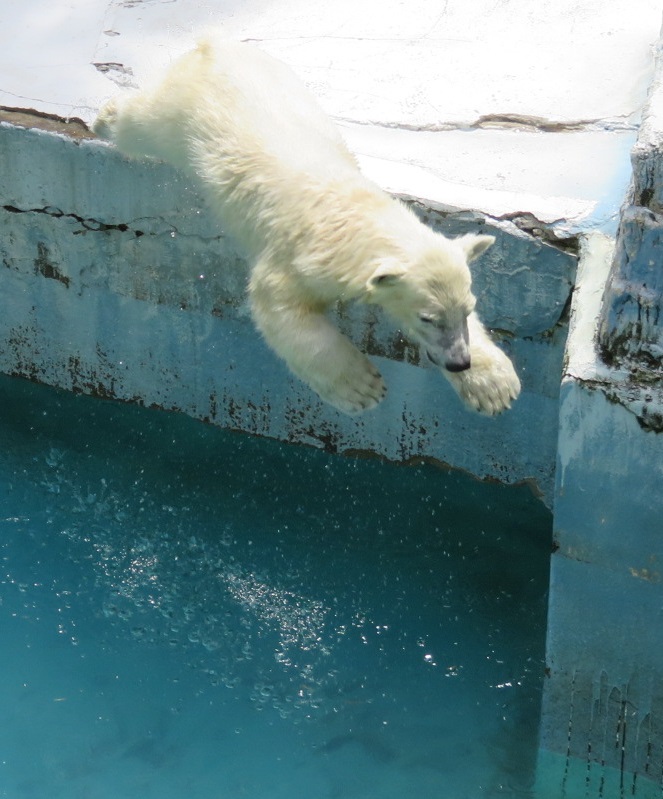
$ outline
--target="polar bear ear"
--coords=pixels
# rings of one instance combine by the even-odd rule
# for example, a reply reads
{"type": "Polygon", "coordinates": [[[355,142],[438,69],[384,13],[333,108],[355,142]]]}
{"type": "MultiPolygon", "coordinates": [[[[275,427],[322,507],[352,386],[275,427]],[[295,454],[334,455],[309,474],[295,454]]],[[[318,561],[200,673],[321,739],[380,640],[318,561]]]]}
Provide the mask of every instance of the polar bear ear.
{"type": "Polygon", "coordinates": [[[457,239],[466,255],[468,264],[475,260],[491,246],[495,243],[495,237],[490,235],[482,235],[468,234],[457,239]]]}
{"type": "Polygon", "coordinates": [[[386,259],[379,262],[378,266],[369,278],[367,282],[367,289],[372,290],[378,288],[388,288],[393,286],[405,275],[406,271],[405,267],[396,259],[386,259]]]}

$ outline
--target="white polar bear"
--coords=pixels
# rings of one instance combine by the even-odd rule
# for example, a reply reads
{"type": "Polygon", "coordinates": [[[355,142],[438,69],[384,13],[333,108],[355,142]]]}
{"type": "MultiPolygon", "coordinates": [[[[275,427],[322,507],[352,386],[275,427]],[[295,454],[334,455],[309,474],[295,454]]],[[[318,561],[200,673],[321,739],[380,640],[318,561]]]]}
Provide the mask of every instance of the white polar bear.
{"type": "Polygon", "coordinates": [[[495,242],[492,236],[470,235],[450,240],[423,225],[410,210],[363,176],[335,126],[287,66],[248,44],[210,38],[175,62],[157,87],[111,100],[100,112],[93,129],[130,157],[150,156],[170,163],[197,179],[225,225],[253,263],[249,288],[253,319],[270,346],[285,360],[291,370],[331,405],[349,414],[374,407],[387,392],[379,370],[326,318],[325,311],[339,300],[357,300],[379,304],[415,338],[469,407],[489,415],[501,412],[518,396],[521,386],[509,358],[492,343],[475,313],[468,264],[495,242]]]}

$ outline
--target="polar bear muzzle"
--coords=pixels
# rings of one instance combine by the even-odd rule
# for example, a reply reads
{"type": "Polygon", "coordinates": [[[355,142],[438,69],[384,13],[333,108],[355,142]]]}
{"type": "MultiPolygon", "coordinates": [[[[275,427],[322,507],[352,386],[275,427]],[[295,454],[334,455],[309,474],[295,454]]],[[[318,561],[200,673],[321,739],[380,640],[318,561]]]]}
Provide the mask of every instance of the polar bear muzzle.
{"type": "Polygon", "coordinates": [[[435,341],[431,343],[430,338],[425,344],[427,356],[435,365],[450,372],[461,372],[471,368],[469,333],[467,319],[464,319],[460,326],[453,328],[435,328],[435,341]]]}

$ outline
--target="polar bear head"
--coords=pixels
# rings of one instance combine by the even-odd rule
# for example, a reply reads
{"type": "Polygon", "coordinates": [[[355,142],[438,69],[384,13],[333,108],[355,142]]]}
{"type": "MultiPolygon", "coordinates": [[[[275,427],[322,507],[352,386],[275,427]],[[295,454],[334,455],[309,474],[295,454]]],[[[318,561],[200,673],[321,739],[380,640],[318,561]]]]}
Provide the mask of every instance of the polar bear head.
{"type": "Polygon", "coordinates": [[[439,235],[433,246],[428,247],[409,263],[407,259],[395,258],[383,259],[369,278],[367,287],[370,301],[380,305],[417,339],[431,361],[438,366],[452,372],[464,371],[471,366],[468,318],[473,311],[476,302],[471,289],[471,274],[468,266],[495,242],[494,236],[484,235],[467,235],[456,239],[447,239],[439,235]]]}

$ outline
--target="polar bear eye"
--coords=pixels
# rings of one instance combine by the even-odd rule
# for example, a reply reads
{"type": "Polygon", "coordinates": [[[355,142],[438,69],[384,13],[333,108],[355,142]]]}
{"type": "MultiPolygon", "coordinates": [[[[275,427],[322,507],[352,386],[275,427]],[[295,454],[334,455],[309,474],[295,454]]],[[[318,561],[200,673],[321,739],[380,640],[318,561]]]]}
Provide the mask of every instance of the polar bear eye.
{"type": "Polygon", "coordinates": [[[425,314],[420,314],[419,319],[420,317],[420,321],[429,324],[434,324],[435,320],[431,315],[425,314]]]}

